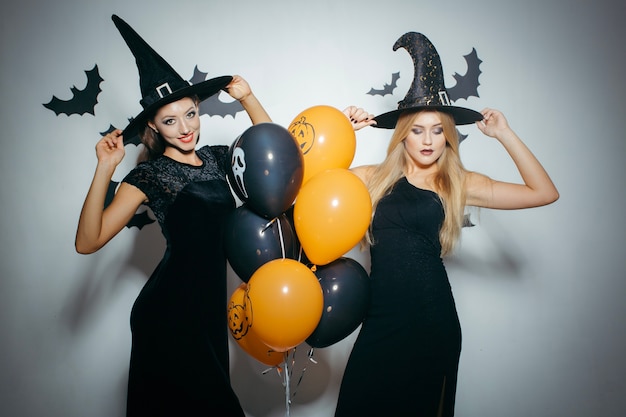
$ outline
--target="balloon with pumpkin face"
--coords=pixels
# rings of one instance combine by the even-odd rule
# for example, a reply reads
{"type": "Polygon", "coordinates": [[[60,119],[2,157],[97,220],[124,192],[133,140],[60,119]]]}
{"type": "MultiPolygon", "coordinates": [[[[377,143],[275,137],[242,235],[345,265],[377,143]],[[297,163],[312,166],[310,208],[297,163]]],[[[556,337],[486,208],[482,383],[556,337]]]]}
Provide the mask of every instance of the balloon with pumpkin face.
{"type": "MultiPolygon", "coordinates": [[[[245,305],[239,300],[234,300],[235,296],[234,294],[228,307],[228,323],[231,334],[235,340],[239,341],[248,334],[249,327],[248,318],[245,311],[245,305]]],[[[240,297],[240,294],[235,294],[239,297],[240,297]]]]}
{"type": "Polygon", "coordinates": [[[269,347],[261,340],[251,328],[252,320],[246,311],[246,304],[250,303],[247,294],[247,284],[243,283],[233,292],[229,303],[227,312],[229,329],[232,336],[240,347],[248,354],[260,362],[272,366],[276,366],[284,360],[284,353],[276,351],[269,347]]]}
{"type": "Polygon", "coordinates": [[[315,142],[315,130],[312,124],[307,122],[306,116],[301,116],[299,120],[293,121],[289,128],[290,132],[299,143],[302,153],[306,154],[310,151],[313,146],[315,142]]]}
{"type": "Polygon", "coordinates": [[[304,173],[302,184],[306,183],[310,178],[323,171],[336,168],[349,168],[353,160],[356,149],[356,137],[351,123],[346,115],[338,109],[328,105],[318,105],[304,110],[293,119],[288,129],[291,134],[299,144],[304,160],[304,173]]]}

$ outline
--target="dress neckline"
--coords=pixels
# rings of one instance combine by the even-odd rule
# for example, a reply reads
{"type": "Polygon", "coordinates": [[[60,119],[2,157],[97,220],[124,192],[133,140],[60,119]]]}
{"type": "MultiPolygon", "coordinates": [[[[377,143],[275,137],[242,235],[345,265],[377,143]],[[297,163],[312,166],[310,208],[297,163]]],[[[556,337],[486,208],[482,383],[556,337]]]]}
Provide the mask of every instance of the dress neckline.
{"type": "Polygon", "coordinates": [[[419,187],[411,183],[406,176],[404,176],[400,179],[405,181],[405,183],[414,188],[418,190],[429,192],[438,196],[438,193],[432,190],[419,187]]]}
{"type": "Polygon", "coordinates": [[[196,152],[196,153],[198,157],[202,163],[199,165],[195,165],[188,163],[179,161],[167,155],[163,154],[161,155],[164,157],[173,162],[177,164],[195,169],[199,169],[203,167],[205,163],[204,159],[196,152]]]}

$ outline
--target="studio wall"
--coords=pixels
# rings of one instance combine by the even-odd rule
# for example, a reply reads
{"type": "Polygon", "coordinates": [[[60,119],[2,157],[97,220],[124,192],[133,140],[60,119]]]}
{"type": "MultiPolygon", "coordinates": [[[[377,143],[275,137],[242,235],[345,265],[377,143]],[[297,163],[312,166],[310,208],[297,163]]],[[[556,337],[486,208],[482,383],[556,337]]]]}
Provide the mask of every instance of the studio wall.
{"type": "MultiPolygon", "coordinates": [[[[619,416],[626,407],[625,321],[626,225],[623,214],[626,144],[623,131],[625,84],[621,79],[626,56],[622,42],[626,35],[618,1],[552,1],[500,2],[488,0],[440,2],[428,1],[247,1],[211,2],[195,0],[141,2],[137,0],[97,2],[27,0],[2,7],[0,86],[4,100],[1,113],[0,192],[0,414],[5,416],[92,417],[123,417],[130,345],[129,313],[134,299],[161,257],[164,245],[157,223],[126,229],[95,255],[78,255],[73,248],[78,216],[96,164],[94,145],[110,126],[121,127],[140,110],[137,70],[133,58],[110,19],[115,12],[126,20],[185,77],[192,78],[195,68],[210,75],[242,74],[277,124],[287,126],[298,113],[312,105],[359,106],[376,115],[396,108],[411,83],[413,67],[407,51],[391,49],[397,38],[410,30],[425,33],[439,50],[448,86],[469,69],[465,58],[474,48],[481,62],[477,94],[458,100],[461,105],[479,110],[488,106],[502,110],[512,126],[547,169],[560,192],[560,199],[551,206],[519,211],[472,210],[473,227],[464,229],[460,248],[446,262],[464,334],[456,409],[459,417],[558,417],[619,416]],[[72,96],[71,88],[85,89],[88,71],[96,66],[102,79],[96,105],[82,114],[57,113],[44,105],[54,97],[67,100],[72,96]],[[393,72],[400,75],[390,94],[367,94],[391,82],[393,72]]],[[[295,417],[332,416],[343,370],[356,333],[332,346],[310,352],[303,344],[294,357],[290,414],[295,417]]],[[[286,409],[281,375],[246,355],[234,342],[231,346],[231,380],[249,417],[284,417],[286,409]]],[[[520,181],[518,172],[502,147],[472,126],[459,129],[466,137],[460,149],[465,166],[501,180],[520,181]]],[[[201,144],[230,144],[251,124],[245,113],[203,116],[201,144]]],[[[354,166],[382,161],[391,131],[367,127],[358,133],[354,166]]],[[[118,182],[134,165],[140,149],[127,145],[125,160],[113,177],[118,182]]],[[[395,367],[412,360],[411,346],[397,346],[397,356],[379,358],[395,367]]],[[[355,248],[346,254],[368,267],[368,254],[355,248]]],[[[233,291],[241,280],[230,270],[228,290],[233,291]]]]}

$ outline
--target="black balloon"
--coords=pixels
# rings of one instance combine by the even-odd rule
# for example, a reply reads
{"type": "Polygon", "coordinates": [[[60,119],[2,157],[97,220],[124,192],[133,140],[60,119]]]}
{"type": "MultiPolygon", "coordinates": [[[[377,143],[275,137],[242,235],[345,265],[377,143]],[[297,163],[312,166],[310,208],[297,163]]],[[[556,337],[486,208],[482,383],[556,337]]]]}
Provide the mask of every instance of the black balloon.
{"type": "Polygon", "coordinates": [[[245,203],[236,209],[228,218],[225,230],[224,245],[227,258],[233,270],[241,280],[247,283],[255,271],[265,263],[275,259],[284,258],[297,259],[298,247],[296,236],[294,230],[284,214],[278,216],[271,220],[265,218],[252,211],[245,203]]]}
{"type": "Polygon", "coordinates": [[[260,123],[249,128],[233,142],[229,150],[231,169],[227,172],[229,181],[236,195],[253,210],[265,218],[271,219],[285,212],[293,203],[298,193],[302,183],[304,171],[304,160],[298,144],[288,130],[281,126],[273,123],[260,123]]]}
{"type": "Polygon", "coordinates": [[[317,348],[326,347],[338,342],[351,334],[362,322],[365,316],[370,296],[370,287],[369,276],[363,267],[355,260],[346,257],[342,257],[330,263],[316,268],[315,274],[318,278],[323,291],[324,303],[324,308],[321,319],[314,331],[305,341],[312,347],[317,348]]]}

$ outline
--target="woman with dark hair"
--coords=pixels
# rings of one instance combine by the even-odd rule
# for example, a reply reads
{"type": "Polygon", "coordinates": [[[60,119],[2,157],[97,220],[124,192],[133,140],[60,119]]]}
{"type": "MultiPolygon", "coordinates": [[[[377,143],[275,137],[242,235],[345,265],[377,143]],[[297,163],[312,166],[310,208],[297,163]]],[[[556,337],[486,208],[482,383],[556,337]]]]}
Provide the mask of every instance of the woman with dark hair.
{"type": "Polygon", "coordinates": [[[139,68],[143,111],[122,131],[117,129],[103,137],[96,146],[97,167],[79,219],[75,245],[79,253],[93,253],[101,248],[124,228],[141,204],[149,206],[160,224],[167,246],[163,259],[142,289],[132,308],[131,317],[132,344],[128,387],[127,416],[245,416],[238,400],[230,385],[227,316],[226,259],[222,243],[222,235],[226,217],[235,209],[235,202],[226,180],[226,173],[230,166],[227,146],[204,146],[196,150],[200,132],[199,102],[224,90],[243,105],[253,124],[271,121],[245,80],[238,76],[222,76],[191,85],[185,81],[129,26],[116,15],[113,20],[135,57],[139,68]],[[148,159],[137,166],[124,178],[111,203],[103,209],[107,190],[115,169],[124,157],[124,143],[138,134],[146,148],[148,159]]]}

